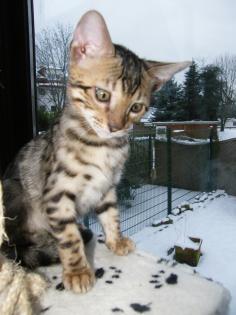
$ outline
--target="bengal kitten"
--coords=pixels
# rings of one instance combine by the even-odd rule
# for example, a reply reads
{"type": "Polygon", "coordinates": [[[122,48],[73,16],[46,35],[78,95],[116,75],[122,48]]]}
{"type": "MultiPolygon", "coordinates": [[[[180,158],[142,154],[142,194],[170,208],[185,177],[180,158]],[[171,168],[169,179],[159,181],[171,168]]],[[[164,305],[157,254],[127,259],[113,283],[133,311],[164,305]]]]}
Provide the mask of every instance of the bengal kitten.
{"type": "Polygon", "coordinates": [[[123,167],[128,155],[128,131],[134,122],[138,121],[148,109],[151,91],[158,89],[177,72],[188,66],[189,62],[177,63],[162,63],[141,59],[129,50],[112,42],[103,17],[97,11],[89,11],[82,17],[75,30],[70,50],[69,74],[67,89],[68,102],[58,122],[52,129],[29,142],[19,153],[14,162],[8,169],[4,178],[4,196],[6,211],[6,227],[10,242],[2,246],[8,255],[17,258],[31,268],[43,263],[57,261],[58,254],[63,267],[63,282],[66,288],[78,292],[87,292],[94,284],[94,274],[85,256],[83,239],[76,223],[77,217],[85,215],[93,209],[98,216],[104,231],[106,246],[117,255],[126,255],[134,250],[135,245],[129,238],[123,237],[120,232],[119,217],[117,205],[116,187],[121,177],[123,167]]]}

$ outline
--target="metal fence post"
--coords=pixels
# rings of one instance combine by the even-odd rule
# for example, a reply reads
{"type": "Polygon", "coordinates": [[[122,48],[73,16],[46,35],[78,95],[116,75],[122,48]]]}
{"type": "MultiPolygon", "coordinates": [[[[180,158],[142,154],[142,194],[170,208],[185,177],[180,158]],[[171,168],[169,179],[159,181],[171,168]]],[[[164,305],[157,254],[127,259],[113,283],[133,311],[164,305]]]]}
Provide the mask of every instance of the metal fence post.
{"type": "Polygon", "coordinates": [[[167,135],[167,197],[168,197],[167,201],[168,211],[168,215],[171,214],[172,208],[172,157],[171,138],[171,128],[167,127],[167,131],[166,129],[167,135]]]}
{"type": "Polygon", "coordinates": [[[213,171],[212,169],[213,165],[212,167],[213,155],[213,127],[210,127],[209,142],[209,161],[208,178],[208,191],[212,191],[213,189],[213,171]]]}
{"type": "Polygon", "coordinates": [[[148,142],[149,158],[149,173],[151,176],[152,166],[152,138],[150,134],[148,137],[148,142]]]}

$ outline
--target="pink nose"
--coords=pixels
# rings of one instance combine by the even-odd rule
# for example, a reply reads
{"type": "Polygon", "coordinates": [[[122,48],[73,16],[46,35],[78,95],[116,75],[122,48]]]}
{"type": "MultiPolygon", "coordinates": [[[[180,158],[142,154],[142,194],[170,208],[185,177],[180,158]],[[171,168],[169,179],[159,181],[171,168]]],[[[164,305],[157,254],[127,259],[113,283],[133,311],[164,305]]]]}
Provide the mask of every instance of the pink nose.
{"type": "Polygon", "coordinates": [[[119,130],[122,128],[114,123],[109,122],[108,125],[108,129],[109,127],[110,132],[114,132],[119,130]]]}

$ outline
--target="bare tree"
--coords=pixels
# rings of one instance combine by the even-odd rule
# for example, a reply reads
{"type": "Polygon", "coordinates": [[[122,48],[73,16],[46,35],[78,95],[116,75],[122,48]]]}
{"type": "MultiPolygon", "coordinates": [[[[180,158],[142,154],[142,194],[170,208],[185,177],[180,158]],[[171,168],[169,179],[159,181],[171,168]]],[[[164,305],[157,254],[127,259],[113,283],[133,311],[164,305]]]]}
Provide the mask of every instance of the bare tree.
{"type": "Polygon", "coordinates": [[[48,108],[54,107],[59,112],[65,104],[66,98],[66,87],[67,73],[69,54],[69,47],[71,39],[72,27],[69,25],[58,24],[52,28],[46,28],[36,35],[36,54],[37,76],[37,82],[38,92],[43,91],[43,95],[40,99],[40,103],[48,108]]]}
{"type": "Polygon", "coordinates": [[[225,124],[228,118],[233,117],[231,116],[235,113],[236,91],[236,55],[225,55],[218,57],[216,61],[216,65],[220,68],[220,75],[219,73],[221,84],[221,88],[220,95],[221,93],[220,112],[219,112],[221,123],[221,131],[225,130],[224,129],[225,124]]]}

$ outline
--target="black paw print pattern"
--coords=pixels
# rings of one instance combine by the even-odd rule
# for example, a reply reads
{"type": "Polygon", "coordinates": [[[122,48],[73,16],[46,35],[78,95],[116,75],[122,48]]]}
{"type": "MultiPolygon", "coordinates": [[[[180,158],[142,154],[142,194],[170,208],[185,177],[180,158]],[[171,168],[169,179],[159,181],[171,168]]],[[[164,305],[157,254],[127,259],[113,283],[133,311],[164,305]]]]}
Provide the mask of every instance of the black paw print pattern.
{"type": "Polygon", "coordinates": [[[51,278],[53,285],[55,285],[55,289],[59,291],[63,291],[65,289],[63,283],[61,282],[58,283],[58,277],[57,275],[53,275],[51,278]]]}
{"type": "Polygon", "coordinates": [[[160,289],[162,286],[166,284],[170,285],[174,285],[178,283],[178,275],[174,273],[170,273],[169,275],[166,275],[166,271],[162,269],[160,270],[158,270],[157,273],[155,273],[151,275],[151,279],[149,281],[150,284],[154,285],[153,289],[160,289]]]}
{"type": "Polygon", "coordinates": [[[159,275],[152,275],[152,279],[148,282],[152,284],[153,284],[155,289],[161,288],[162,286],[162,279],[157,277],[159,275]]]}
{"type": "MultiPolygon", "coordinates": [[[[131,308],[137,313],[143,313],[151,311],[151,306],[150,308],[151,303],[145,304],[138,303],[136,302],[137,303],[132,303],[128,306],[131,308]]],[[[115,307],[110,310],[114,313],[124,313],[124,310],[118,307],[115,307]]]]}
{"type": "Polygon", "coordinates": [[[115,313],[124,313],[123,309],[119,308],[120,307],[116,307],[112,309],[112,312],[115,313]]]}
{"type": "Polygon", "coordinates": [[[153,288],[156,289],[160,289],[163,285],[163,274],[166,272],[163,270],[159,270],[158,272],[151,275],[151,279],[149,281],[150,284],[154,285],[153,288]]]}
{"type": "Polygon", "coordinates": [[[152,303],[150,303],[146,305],[145,305],[138,303],[134,303],[130,304],[130,306],[134,311],[138,313],[142,313],[147,312],[151,310],[150,305],[152,303]]]}
{"type": "MultiPolygon", "coordinates": [[[[117,268],[118,267],[112,266],[111,265],[108,269],[107,273],[109,277],[109,278],[105,280],[105,283],[109,285],[113,284],[113,283],[119,279],[120,279],[122,272],[122,270],[117,268]]],[[[98,268],[101,269],[103,268],[98,268]]]]}
{"type": "Polygon", "coordinates": [[[172,273],[165,279],[167,280],[165,280],[167,284],[172,285],[177,284],[178,280],[178,276],[176,274],[172,273]]]}
{"type": "Polygon", "coordinates": [[[122,270],[114,266],[110,266],[107,271],[102,267],[96,269],[95,273],[95,277],[98,279],[100,279],[104,277],[105,273],[107,274],[109,278],[105,280],[105,283],[108,284],[113,284],[113,282],[120,278],[122,271],[122,270]]]}
{"type": "Polygon", "coordinates": [[[99,234],[97,238],[97,242],[101,244],[105,244],[104,235],[103,234],[99,234]]]}
{"type": "Polygon", "coordinates": [[[104,268],[99,268],[98,269],[97,268],[95,272],[95,276],[98,280],[99,279],[103,277],[105,272],[104,268]]]}
{"type": "Polygon", "coordinates": [[[57,284],[55,288],[55,289],[59,291],[63,291],[65,288],[63,283],[61,282],[57,284]]]}

